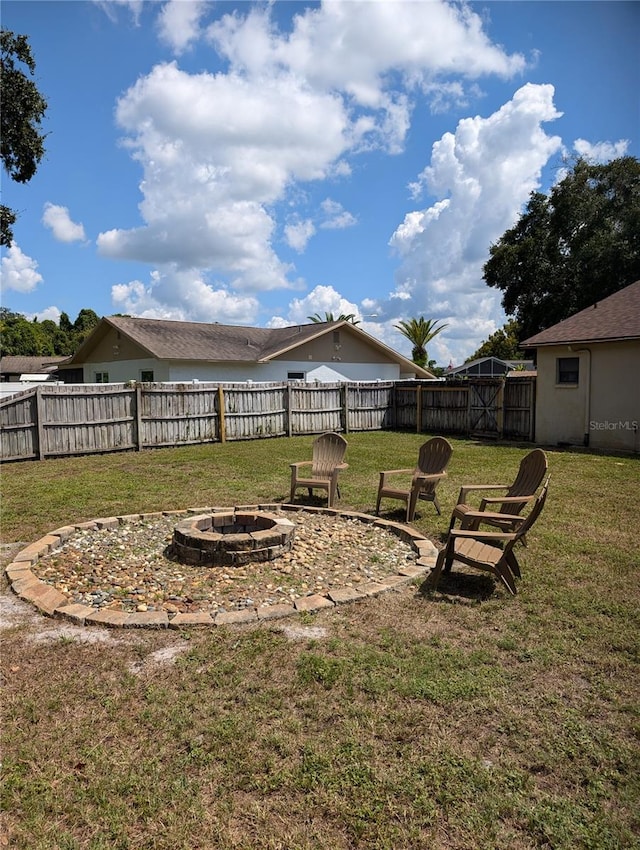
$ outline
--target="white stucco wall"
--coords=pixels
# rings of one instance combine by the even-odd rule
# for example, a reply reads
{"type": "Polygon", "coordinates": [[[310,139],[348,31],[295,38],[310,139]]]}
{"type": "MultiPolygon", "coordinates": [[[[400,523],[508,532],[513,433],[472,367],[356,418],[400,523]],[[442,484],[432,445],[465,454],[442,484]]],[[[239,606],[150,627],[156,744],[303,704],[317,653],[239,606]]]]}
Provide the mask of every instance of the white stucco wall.
{"type": "Polygon", "coordinates": [[[139,382],[143,371],[153,371],[155,382],[189,382],[195,380],[206,382],[243,382],[249,380],[256,382],[269,382],[286,381],[289,372],[303,373],[306,381],[356,381],[397,380],[401,378],[399,365],[390,363],[323,363],[303,361],[286,361],[280,360],[262,364],[210,364],[198,362],[168,362],[146,359],[88,363],[84,365],[84,381],[93,384],[97,372],[107,372],[110,384],[134,380],[139,382]],[[342,377],[330,377],[331,373],[342,377]]]}
{"type": "MultiPolygon", "coordinates": [[[[280,360],[262,364],[215,365],[174,363],[171,367],[169,380],[174,381],[200,380],[205,381],[246,381],[265,382],[286,381],[290,372],[303,374],[307,381],[326,380],[324,367],[343,376],[342,380],[353,381],[395,380],[399,379],[399,365],[393,364],[339,363],[341,364],[300,361],[286,361],[280,360]]],[[[331,377],[330,381],[340,380],[331,377]]]]}
{"type": "Polygon", "coordinates": [[[584,445],[586,436],[589,446],[598,449],[640,452],[640,341],[600,343],[582,347],[554,346],[537,349],[536,441],[543,444],[567,443],[574,445],[584,445]],[[579,357],[579,380],[577,386],[564,386],[556,384],[556,362],[558,357],[579,357]]]}

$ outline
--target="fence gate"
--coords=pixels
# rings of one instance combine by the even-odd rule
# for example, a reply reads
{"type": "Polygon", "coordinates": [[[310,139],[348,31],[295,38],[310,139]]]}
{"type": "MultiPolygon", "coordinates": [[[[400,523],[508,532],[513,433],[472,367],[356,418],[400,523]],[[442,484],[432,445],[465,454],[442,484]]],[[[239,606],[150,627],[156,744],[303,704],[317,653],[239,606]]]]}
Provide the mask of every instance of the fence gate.
{"type": "Polygon", "coordinates": [[[503,406],[504,382],[500,380],[469,381],[469,431],[472,436],[495,438],[502,437],[503,429],[503,406]]]}

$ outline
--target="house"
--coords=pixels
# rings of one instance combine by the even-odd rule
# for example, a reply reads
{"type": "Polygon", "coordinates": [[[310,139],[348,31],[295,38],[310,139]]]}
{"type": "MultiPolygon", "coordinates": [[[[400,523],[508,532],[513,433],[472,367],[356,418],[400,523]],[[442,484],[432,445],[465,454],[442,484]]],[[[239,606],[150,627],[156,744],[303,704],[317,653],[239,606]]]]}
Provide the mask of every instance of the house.
{"type": "Polygon", "coordinates": [[[47,383],[51,383],[60,379],[58,368],[70,358],[63,356],[29,356],[7,355],[0,358],[0,399],[10,397],[36,386],[47,383]]]}
{"type": "Polygon", "coordinates": [[[504,377],[514,371],[527,371],[529,374],[533,368],[533,361],[527,360],[505,360],[493,356],[489,356],[467,362],[459,366],[455,367],[451,366],[445,370],[445,377],[463,377],[467,376],[480,377],[504,377]]]}
{"type": "Polygon", "coordinates": [[[274,329],[112,316],[103,318],[63,368],[73,370],[82,369],[84,382],[208,382],[273,382],[290,380],[330,382],[392,380],[415,378],[430,379],[434,376],[348,321],[306,324],[274,329]]]}
{"type": "Polygon", "coordinates": [[[549,328],[523,341],[520,347],[537,350],[536,441],[543,444],[577,444],[608,450],[640,452],[640,280],[549,328]]]}
{"type": "Polygon", "coordinates": [[[66,356],[16,356],[8,355],[0,358],[0,382],[43,382],[57,378],[57,369],[60,364],[68,360],[66,356]]]}

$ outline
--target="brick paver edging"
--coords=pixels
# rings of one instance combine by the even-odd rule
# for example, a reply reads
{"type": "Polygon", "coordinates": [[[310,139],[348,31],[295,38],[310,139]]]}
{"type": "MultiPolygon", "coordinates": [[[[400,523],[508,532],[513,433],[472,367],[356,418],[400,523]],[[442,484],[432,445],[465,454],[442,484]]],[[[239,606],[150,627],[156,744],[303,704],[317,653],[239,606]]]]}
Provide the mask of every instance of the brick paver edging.
{"type": "Polygon", "coordinates": [[[181,628],[191,626],[217,626],[238,623],[248,623],[281,618],[302,612],[315,612],[342,604],[368,598],[408,583],[435,565],[437,550],[433,543],[413,527],[385,520],[363,513],[342,511],[338,509],[281,504],[237,506],[233,510],[275,510],[315,512],[355,519],[384,528],[409,543],[417,554],[415,565],[404,564],[396,574],[381,582],[371,582],[355,588],[347,587],[332,590],[325,595],[317,594],[301,597],[290,604],[266,605],[251,609],[218,613],[213,616],[207,612],[177,613],[170,617],[167,611],[153,611],[129,613],[107,609],[97,610],[90,606],[69,602],[68,598],[52,586],[38,579],[31,569],[42,557],[56,550],[77,530],[115,528],[128,522],[144,520],[160,516],[181,516],[224,511],[230,508],[199,508],[102,518],[58,528],[21,550],[5,570],[12,589],[22,600],[32,603],[42,614],[67,619],[78,625],[97,625],[109,627],[140,628],[181,628]]]}

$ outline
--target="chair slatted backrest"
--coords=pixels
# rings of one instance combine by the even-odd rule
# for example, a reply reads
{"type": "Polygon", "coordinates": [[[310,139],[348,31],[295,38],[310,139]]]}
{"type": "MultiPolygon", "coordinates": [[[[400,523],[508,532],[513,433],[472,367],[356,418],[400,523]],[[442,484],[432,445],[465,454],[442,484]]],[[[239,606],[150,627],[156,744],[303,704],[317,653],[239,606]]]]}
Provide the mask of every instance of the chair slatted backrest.
{"type": "Polygon", "coordinates": [[[330,478],[336,466],[342,463],[348,443],[341,435],[333,432],[326,432],[315,439],[313,446],[312,473],[313,477],[323,479],[330,478]]]}
{"type": "MultiPolygon", "coordinates": [[[[433,437],[422,445],[419,452],[418,464],[414,473],[414,478],[420,475],[440,474],[444,472],[452,455],[453,450],[451,445],[445,438],[439,437],[433,437]]],[[[432,482],[426,482],[425,490],[433,489],[436,485],[432,482]]]]}
{"type": "MultiPolygon", "coordinates": [[[[537,490],[547,473],[548,463],[545,452],[540,449],[535,449],[526,455],[521,461],[517,476],[513,483],[509,488],[506,495],[510,497],[524,496],[531,497],[537,490]]],[[[521,503],[503,503],[499,509],[500,513],[515,514],[520,513],[528,502],[526,500],[521,503]]]]}
{"type": "Polygon", "coordinates": [[[520,526],[516,531],[514,539],[510,541],[505,548],[505,550],[511,549],[528,531],[534,524],[541,513],[547,499],[550,477],[548,476],[541,491],[537,497],[533,507],[520,526]]]}

